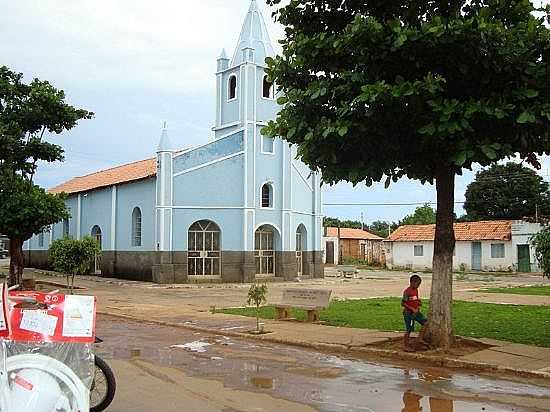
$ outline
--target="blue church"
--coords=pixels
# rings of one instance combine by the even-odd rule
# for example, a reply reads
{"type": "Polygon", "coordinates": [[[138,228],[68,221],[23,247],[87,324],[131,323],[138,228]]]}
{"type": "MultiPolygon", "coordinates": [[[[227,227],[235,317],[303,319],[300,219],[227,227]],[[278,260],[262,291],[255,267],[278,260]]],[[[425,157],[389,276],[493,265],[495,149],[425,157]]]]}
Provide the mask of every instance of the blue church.
{"type": "Polygon", "coordinates": [[[230,59],[223,50],[217,61],[214,140],[193,149],[175,150],[164,127],[155,157],[72,179],[54,188],[49,192],[69,194],[66,202],[71,214],[71,218],[58,223],[25,243],[25,254],[29,267],[48,267],[48,249],[53,240],[67,236],[78,239],[90,235],[96,239],[103,251],[94,264],[93,271],[104,276],[168,283],[209,282],[249,282],[257,280],[323,277],[321,244],[322,222],[320,177],[297,159],[296,149],[282,140],[262,136],[260,131],[278,112],[275,87],[267,79],[265,58],[274,54],[263,16],[255,0],[251,1],[234,55],[230,59]]]}

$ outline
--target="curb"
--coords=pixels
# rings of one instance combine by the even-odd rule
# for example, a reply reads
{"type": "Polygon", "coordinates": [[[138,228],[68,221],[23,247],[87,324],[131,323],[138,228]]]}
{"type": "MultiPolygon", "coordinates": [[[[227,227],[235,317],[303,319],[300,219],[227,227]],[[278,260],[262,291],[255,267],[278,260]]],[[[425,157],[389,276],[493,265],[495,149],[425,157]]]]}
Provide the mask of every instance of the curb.
{"type": "Polygon", "coordinates": [[[411,353],[365,346],[357,347],[339,344],[319,343],[297,340],[287,340],[282,338],[272,337],[268,335],[254,335],[240,332],[228,331],[179,323],[147,319],[143,319],[125,314],[115,314],[103,311],[97,311],[98,315],[110,316],[117,318],[163,326],[180,328],[192,331],[231,337],[243,340],[254,340],[304,348],[330,353],[364,355],[372,355],[382,358],[400,361],[427,362],[428,366],[445,367],[480,372],[513,375],[517,377],[541,379],[550,379],[550,372],[542,372],[501,366],[480,362],[468,361],[440,356],[431,356],[418,353],[411,353]]]}

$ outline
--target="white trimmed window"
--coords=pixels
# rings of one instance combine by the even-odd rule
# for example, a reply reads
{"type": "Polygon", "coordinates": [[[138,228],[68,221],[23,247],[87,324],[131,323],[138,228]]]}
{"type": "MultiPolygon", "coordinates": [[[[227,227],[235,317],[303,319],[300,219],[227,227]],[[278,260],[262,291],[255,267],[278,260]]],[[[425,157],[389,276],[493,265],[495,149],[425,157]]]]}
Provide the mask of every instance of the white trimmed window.
{"type": "Polygon", "coordinates": [[[270,183],[266,183],[262,186],[261,191],[261,207],[264,208],[272,208],[273,206],[273,188],[271,184],[270,183]]]}
{"type": "Polygon", "coordinates": [[[262,153],[273,154],[274,152],[274,139],[268,136],[262,136],[262,153]]]}
{"type": "Polygon", "coordinates": [[[141,211],[139,207],[135,207],[132,214],[132,246],[137,247],[142,246],[142,215],[141,211]]]}
{"type": "Polygon", "coordinates": [[[232,100],[236,99],[237,95],[237,79],[236,75],[232,75],[229,77],[228,84],[228,100],[232,100]]]}
{"type": "Polygon", "coordinates": [[[491,258],[505,258],[505,247],[504,243],[497,243],[495,244],[491,244],[491,258]]]}
{"type": "Polygon", "coordinates": [[[67,218],[63,220],[63,236],[64,238],[69,237],[69,232],[70,234],[69,228],[70,230],[69,223],[69,219],[67,218]]]}
{"type": "Polygon", "coordinates": [[[414,256],[416,257],[420,257],[424,256],[424,254],[423,245],[414,245],[414,256]]]}

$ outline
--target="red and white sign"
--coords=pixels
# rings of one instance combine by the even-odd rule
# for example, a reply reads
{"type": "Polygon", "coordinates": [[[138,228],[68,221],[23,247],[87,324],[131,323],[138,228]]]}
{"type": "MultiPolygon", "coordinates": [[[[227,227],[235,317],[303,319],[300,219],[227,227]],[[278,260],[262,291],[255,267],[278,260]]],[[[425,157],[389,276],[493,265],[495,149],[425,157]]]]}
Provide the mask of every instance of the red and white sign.
{"type": "MultiPolygon", "coordinates": [[[[9,293],[9,316],[8,320],[9,330],[6,337],[13,341],[36,342],[62,342],[93,343],[95,339],[96,301],[95,297],[57,294],[48,294],[37,292],[23,292],[15,291],[9,293]],[[28,301],[36,301],[38,305],[32,304],[28,301]]],[[[1,321],[0,323],[0,338],[1,334],[1,321]]]]}

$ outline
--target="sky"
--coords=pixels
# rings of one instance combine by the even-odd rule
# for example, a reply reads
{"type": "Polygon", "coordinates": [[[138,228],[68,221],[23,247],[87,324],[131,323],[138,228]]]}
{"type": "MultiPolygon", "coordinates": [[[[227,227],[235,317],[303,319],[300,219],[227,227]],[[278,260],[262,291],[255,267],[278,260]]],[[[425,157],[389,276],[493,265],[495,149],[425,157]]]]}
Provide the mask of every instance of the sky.
{"type": "MultiPolygon", "coordinates": [[[[133,161],[153,157],[159,140],[163,122],[167,121],[170,138],[175,147],[182,148],[207,143],[212,137],[211,129],[215,114],[215,78],[216,60],[223,47],[232,56],[250,0],[161,0],[154,2],[143,0],[0,0],[0,64],[25,75],[27,82],[36,77],[46,80],[66,92],[68,103],[95,112],[95,119],[83,121],[74,129],[60,135],[48,136],[48,140],[64,147],[66,155],[66,162],[40,165],[36,178],[37,183],[47,188],[72,178],[133,161]]],[[[397,221],[414,210],[416,203],[435,202],[435,187],[404,179],[385,190],[382,183],[369,188],[361,185],[356,187],[343,183],[323,189],[323,203],[358,203],[377,204],[366,206],[324,206],[324,215],[371,222],[375,220],[397,221]],[[407,206],[388,206],[387,203],[407,203],[407,206]]],[[[262,8],[275,49],[280,50],[276,41],[283,36],[283,29],[271,20],[271,13],[263,0],[257,0],[262,8]]],[[[456,181],[456,201],[463,201],[466,187],[476,173],[467,171],[456,181]]],[[[550,160],[544,157],[542,173],[547,178],[550,160]]],[[[457,204],[457,215],[463,214],[461,206],[457,204]]]]}

